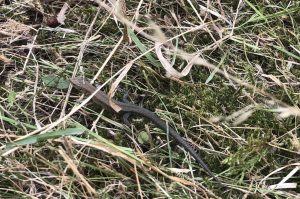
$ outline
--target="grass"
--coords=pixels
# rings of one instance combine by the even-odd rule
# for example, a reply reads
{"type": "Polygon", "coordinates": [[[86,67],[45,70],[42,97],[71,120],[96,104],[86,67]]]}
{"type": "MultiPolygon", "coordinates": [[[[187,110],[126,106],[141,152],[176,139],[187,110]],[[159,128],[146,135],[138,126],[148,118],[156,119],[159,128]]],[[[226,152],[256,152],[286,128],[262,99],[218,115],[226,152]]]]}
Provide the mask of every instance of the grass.
{"type": "MultiPolygon", "coordinates": [[[[193,1],[126,1],[126,18],[119,12],[112,12],[110,4],[76,0],[70,1],[65,16],[64,24],[51,28],[50,19],[54,20],[64,4],[60,0],[34,1],[5,0],[0,2],[0,70],[0,133],[1,148],[0,169],[0,198],[183,198],[295,198],[299,193],[298,179],[300,141],[299,137],[299,69],[300,51],[299,38],[300,4],[295,1],[193,1]],[[129,91],[129,100],[155,112],[162,118],[168,121],[201,155],[212,171],[226,186],[221,186],[205,172],[182,147],[177,145],[164,132],[142,118],[133,116],[131,127],[126,127],[119,116],[105,111],[82,96],[82,92],[72,87],[68,79],[73,76],[84,76],[88,79],[93,80],[107,92],[118,83],[118,88],[129,91]],[[193,67],[184,76],[171,70],[181,71],[193,60],[193,67]],[[122,40],[124,28],[128,29],[131,44],[122,40]],[[163,43],[162,56],[158,53],[161,45],[158,41],[163,43]],[[166,72],[167,65],[166,60],[173,69],[166,72]]],[[[122,92],[117,91],[114,98],[122,98],[122,92]]]]}

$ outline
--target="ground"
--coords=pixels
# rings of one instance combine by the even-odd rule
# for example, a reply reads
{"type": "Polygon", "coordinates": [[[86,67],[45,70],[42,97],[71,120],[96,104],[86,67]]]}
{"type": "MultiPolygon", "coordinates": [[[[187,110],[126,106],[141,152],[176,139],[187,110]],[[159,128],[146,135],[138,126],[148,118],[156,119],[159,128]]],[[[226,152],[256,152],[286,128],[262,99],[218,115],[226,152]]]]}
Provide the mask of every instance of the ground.
{"type": "Polygon", "coordinates": [[[300,3],[296,1],[264,1],[242,0],[238,1],[158,0],[125,1],[75,0],[64,1],[52,0],[0,0],[0,90],[0,138],[1,142],[0,161],[0,198],[211,198],[295,198],[299,193],[299,162],[300,142],[299,138],[300,52],[300,3]],[[102,90],[120,101],[126,92],[130,102],[153,111],[179,132],[201,156],[222,184],[209,176],[195,160],[165,132],[144,118],[134,115],[130,120],[132,126],[126,126],[119,115],[104,110],[87,98],[91,95],[73,87],[68,79],[82,75],[97,87],[103,86],[102,90]]]}

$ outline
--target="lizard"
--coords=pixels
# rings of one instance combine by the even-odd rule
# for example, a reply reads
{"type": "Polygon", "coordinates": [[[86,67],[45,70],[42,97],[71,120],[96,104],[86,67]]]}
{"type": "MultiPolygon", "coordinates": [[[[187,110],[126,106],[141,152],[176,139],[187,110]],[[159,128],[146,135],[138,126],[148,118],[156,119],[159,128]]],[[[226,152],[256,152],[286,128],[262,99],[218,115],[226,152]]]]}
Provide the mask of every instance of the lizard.
{"type": "MultiPolygon", "coordinates": [[[[180,145],[186,150],[190,153],[190,154],[203,168],[209,175],[219,182],[220,182],[216,177],[211,171],[198,153],[192,148],[188,142],[179,135],[175,129],[167,125],[165,121],[160,118],[153,112],[145,108],[135,105],[131,103],[126,103],[111,99],[113,103],[120,107],[119,112],[115,111],[111,105],[109,97],[104,92],[100,91],[94,95],[93,100],[97,105],[99,105],[106,110],[119,114],[133,113],[137,114],[146,118],[152,122],[158,127],[165,131],[168,131],[170,136],[180,145]]],[[[70,79],[70,82],[78,89],[85,92],[90,94],[94,92],[96,88],[86,80],[81,77],[75,77],[70,79]]]]}

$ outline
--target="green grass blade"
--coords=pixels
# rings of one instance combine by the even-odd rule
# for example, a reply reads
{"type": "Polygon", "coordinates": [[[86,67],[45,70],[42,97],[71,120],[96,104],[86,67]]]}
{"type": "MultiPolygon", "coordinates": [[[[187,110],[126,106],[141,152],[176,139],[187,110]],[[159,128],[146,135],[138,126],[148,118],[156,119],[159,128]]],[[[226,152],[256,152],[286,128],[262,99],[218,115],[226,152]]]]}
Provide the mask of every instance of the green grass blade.
{"type": "MultiPolygon", "coordinates": [[[[128,28],[128,33],[133,42],[134,42],[139,50],[143,53],[145,53],[147,50],[145,46],[138,38],[130,28],[128,28]]],[[[150,63],[157,67],[161,67],[161,65],[151,54],[151,52],[147,52],[149,53],[145,54],[146,58],[150,61],[150,63]]]]}
{"type": "Polygon", "coordinates": [[[10,143],[6,144],[6,149],[8,150],[14,147],[19,146],[31,144],[36,144],[36,143],[44,141],[50,139],[61,137],[63,136],[76,135],[82,134],[85,131],[81,128],[68,128],[70,129],[65,129],[51,132],[43,134],[30,136],[20,140],[14,141],[10,143]]]}
{"type": "Polygon", "coordinates": [[[294,59],[300,60],[300,57],[288,51],[284,48],[280,47],[281,46],[272,45],[274,48],[286,54],[291,57],[296,58],[294,59]]]}
{"type": "Polygon", "coordinates": [[[36,130],[37,129],[36,126],[29,124],[21,122],[15,120],[4,116],[0,114],[0,120],[1,120],[10,124],[14,126],[16,126],[21,125],[33,130],[36,130]]]}

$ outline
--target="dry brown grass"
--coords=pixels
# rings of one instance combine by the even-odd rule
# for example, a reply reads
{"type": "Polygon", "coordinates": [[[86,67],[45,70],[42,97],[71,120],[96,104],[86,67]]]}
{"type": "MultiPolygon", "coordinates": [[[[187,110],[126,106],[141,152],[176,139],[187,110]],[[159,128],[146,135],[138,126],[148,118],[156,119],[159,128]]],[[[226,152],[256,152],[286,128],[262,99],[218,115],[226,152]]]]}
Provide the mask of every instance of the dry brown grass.
{"type": "Polygon", "coordinates": [[[299,194],[298,161],[300,146],[299,137],[299,69],[300,51],[299,38],[300,4],[295,1],[197,1],[193,0],[159,1],[127,1],[123,4],[97,0],[93,1],[72,0],[64,2],[56,0],[0,0],[0,75],[0,135],[1,143],[0,176],[0,198],[190,198],[294,198],[299,194]],[[106,86],[108,93],[116,99],[121,95],[117,88],[129,90],[130,99],[154,111],[176,128],[201,154],[211,169],[226,186],[221,186],[207,175],[183,149],[168,139],[164,132],[144,120],[134,117],[132,128],[126,127],[118,117],[107,112],[89,102],[91,97],[82,98],[82,93],[69,85],[69,77],[84,76],[102,86],[106,86]]]}

